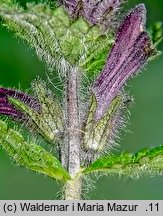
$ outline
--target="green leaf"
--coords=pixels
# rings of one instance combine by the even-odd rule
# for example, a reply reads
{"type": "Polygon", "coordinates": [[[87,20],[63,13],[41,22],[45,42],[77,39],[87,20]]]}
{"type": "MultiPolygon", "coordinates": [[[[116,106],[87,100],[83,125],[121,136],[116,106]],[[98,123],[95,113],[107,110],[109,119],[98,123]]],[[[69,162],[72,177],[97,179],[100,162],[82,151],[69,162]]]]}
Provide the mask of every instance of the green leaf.
{"type": "Polygon", "coordinates": [[[144,149],[140,151],[133,155],[129,153],[123,153],[119,155],[110,155],[99,158],[97,161],[93,162],[90,166],[83,170],[83,174],[88,174],[92,173],[99,172],[111,175],[112,174],[116,174],[119,176],[123,175],[133,177],[137,176],[138,177],[143,173],[152,173],[163,174],[163,146],[159,146],[152,149],[144,149]]]}
{"type": "Polygon", "coordinates": [[[30,45],[30,46],[35,48],[36,52],[40,59],[45,60],[49,68],[53,70],[57,67],[58,70],[65,73],[65,68],[69,67],[71,64],[75,65],[86,72],[89,77],[93,77],[101,70],[103,66],[109,51],[113,42],[113,33],[107,33],[109,34],[102,33],[100,29],[96,26],[90,26],[84,19],[72,20],[66,12],[62,6],[52,9],[48,6],[44,4],[28,4],[26,10],[20,7],[10,7],[6,6],[0,2],[0,15],[5,21],[7,28],[14,30],[18,36],[27,41],[30,45]]]}
{"type": "Polygon", "coordinates": [[[43,148],[41,146],[37,145],[32,142],[26,142],[23,137],[18,131],[8,128],[8,127],[5,122],[1,121],[0,122],[0,144],[2,147],[13,160],[18,164],[39,173],[42,173],[48,176],[61,181],[65,181],[69,179],[70,179],[70,177],[66,170],[62,167],[59,161],[52,155],[43,148]]]}
{"type": "Polygon", "coordinates": [[[11,7],[12,5],[13,7],[13,0],[0,0],[0,4],[6,6],[7,6],[7,5],[11,7]]]}
{"type": "Polygon", "coordinates": [[[158,22],[154,23],[151,27],[149,31],[150,31],[152,42],[153,40],[153,44],[155,47],[159,45],[158,44],[163,40],[163,23],[161,22],[158,22]]]}

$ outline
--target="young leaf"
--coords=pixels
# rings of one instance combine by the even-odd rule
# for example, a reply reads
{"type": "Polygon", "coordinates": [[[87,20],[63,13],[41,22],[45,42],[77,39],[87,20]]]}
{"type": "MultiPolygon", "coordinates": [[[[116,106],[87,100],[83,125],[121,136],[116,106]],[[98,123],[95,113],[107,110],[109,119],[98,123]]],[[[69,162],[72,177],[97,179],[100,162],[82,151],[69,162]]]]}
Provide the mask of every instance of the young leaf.
{"type": "Polygon", "coordinates": [[[8,128],[5,122],[1,121],[0,122],[0,144],[5,151],[6,151],[8,155],[12,157],[15,162],[20,165],[37,172],[42,173],[48,176],[61,181],[65,181],[69,179],[70,179],[70,177],[66,170],[62,167],[60,163],[53,155],[48,152],[43,148],[42,147],[31,142],[26,142],[23,137],[20,133],[12,129],[8,128]]]}
{"type": "Polygon", "coordinates": [[[97,160],[84,170],[83,171],[84,174],[88,174],[96,172],[100,172],[106,174],[116,174],[120,176],[123,175],[133,177],[138,176],[143,173],[156,173],[163,174],[163,146],[159,146],[149,150],[148,149],[144,149],[138,152],[134,155],[133,155],[129,153],[123,153],[120,155],[110,155],[102,157],[97,160]]]}
{"type": "Polygon", "coordinates": [[[0,1],[0,15],[6,24],[7,28],[14,30],[18,36],[27,41],[31,47],[35,48],[36,52],[40,59],[45,61],[50,69],[54,70],[56,66],[59,71],[65,72],[65,68],[70,64],[75,64],[86,71],[91,77],[91,73],[95,74],[101,69],[106,59],[107,54],[113,42],[113,35],[111,32],[107,34],[101,32],[101,30],[96,26],[90,26],[84,19],[80,18],[75,21],[70,18],[62,6],[52,9],[44,4],[28,4],[26,10],[20,7],[10,7],[6,5],[0,1]]]}

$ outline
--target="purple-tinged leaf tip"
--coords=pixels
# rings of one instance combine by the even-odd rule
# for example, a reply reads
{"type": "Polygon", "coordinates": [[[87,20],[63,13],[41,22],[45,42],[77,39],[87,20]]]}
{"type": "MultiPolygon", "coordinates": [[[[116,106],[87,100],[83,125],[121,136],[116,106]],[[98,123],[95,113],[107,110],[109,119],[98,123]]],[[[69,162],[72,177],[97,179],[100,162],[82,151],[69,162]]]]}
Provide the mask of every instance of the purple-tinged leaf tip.
{"type": "Polygon", "coordinates": [[[93,24],[99,24],[97,23],[103,24],[105,21],[107,24],[107,20],[110,20],[111,18],[111,14],[115,13],[117,11],[124,0],[63,0],[63,4],[65,5],[69,12],[71,16],[76,18],[80,16],[83,16],[88,21],[93,24]]]}
{"type": "Polygon", "coordinates": [[[96,114],[95,115],[96,119],[100,119],[106,111],[109,105],[114,98],[119,92],[126,81],[129,77],[136,73],[137,70],[141,68],[145,64],[148,59],[154,52],[149,35],[144,30],[146,11],[144,4],[140,4],[132,10],[124,19],[118,29],[116,36],[115,43],[110,52],[103,70],[95,82],[91,89],[95,96],[97,101],[98,106],[96,110],[96,114]]]}
{"type": "Polygon", "coordinates": [[[38,101],[34,98],[25,94],[25,93],[10,89],[4,88],[0,88],[0,114],[12,116],[11,117],[21,118],[25,115],[22,112],[18,110],[9,102],[8,97],[11,97],[16,98],[23,102],[34,109],[39,110],[40,105],[39,105],[38,101]]]}

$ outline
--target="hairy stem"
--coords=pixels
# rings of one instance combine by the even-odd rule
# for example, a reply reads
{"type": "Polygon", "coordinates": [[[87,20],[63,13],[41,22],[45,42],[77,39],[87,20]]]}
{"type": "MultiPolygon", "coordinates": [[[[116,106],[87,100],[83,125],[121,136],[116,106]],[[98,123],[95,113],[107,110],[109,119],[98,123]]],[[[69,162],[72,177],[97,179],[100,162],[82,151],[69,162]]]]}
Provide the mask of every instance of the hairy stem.
{"type": "Polygon", "coordinates": [[[63,162],[69,172],[69,173],[72,178],[70,181],[66,182],[66,184],[64,190],[64,196],[66,200],[71,200],[80,199],[81,193],[81,180],[79,176],[78,178],[78,174],[80,170],[80,141],[81,143],[80,134],[80,121],[79,114],[78,95],[79,81],[78,76],[77,69],[73,67],[74,68],[71,67],[69,71],[68,69],[67,80],[66,102],[67,104],[67,129],[68,127],[67,134],[67,138],[64,143],[64,148],[66,148],[62,150],[62,154],[63,162]]]}
{"type": "Polygon", "coordinates": [[[78,98],[78,78],[77,71],[74,67],[71,71],[70,70],[68,75],[67,92],[67,104],[68,124],[68,170],[72,178],[76,175],[80,168],[80,132],[79,127],[80,129],[79,117],[78,98]]]}
{"type": "Polygon", "coordinates": [[[80,175],[76,175],[76,177],[71,180],[68,180],[65,185],[64,190],[64,199],[67,200],[80,200],[81,198],[81,191],[82,183],[82,179],[80,175]]]}

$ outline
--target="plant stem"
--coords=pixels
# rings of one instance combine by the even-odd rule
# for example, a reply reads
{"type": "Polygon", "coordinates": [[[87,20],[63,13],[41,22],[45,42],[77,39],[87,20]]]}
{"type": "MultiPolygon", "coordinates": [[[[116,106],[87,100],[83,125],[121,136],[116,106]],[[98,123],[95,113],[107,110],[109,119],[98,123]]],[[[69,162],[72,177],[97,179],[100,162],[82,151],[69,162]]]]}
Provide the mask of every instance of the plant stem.
{"type": "Polygon", "coordinates": [[[76,68],[72,68],[68,75],[67,92],[67,100],[68,128],[68,170],[72,178],[75,177],[75,176],[80,169],[80,130],[79,115],[78,96],[78,77],[77,70],[76,68]]]}
{"type": "Polygon", "coordinates": [[[76,176],[76,177],[66,182],[64,189],[64,199],[67,200],[80,200],[81,198],[81,193],[82,183],[82,179],[80,174],[79,174],[77,175],[76,176]]]}
{"type": "Polygon", "coordinates": [[[71,68],[68,72],[67,79],[68,77],[67,84],[67,92],[66,96],[67,102],[67,129],[68,127],[67,134],[67,143],[64,144],[65,148],[67,146],[65,149],[65,153],[63,148],[62,153],[66,155],[67,155],[67,159],[66,163],[67,169],[72,179],[66,183],[64,190],[65,190],[65,199],[67,200],[71,200],[80,199],[81,193],[81,179],[77,174],[80,170],[80,144],[81,140],[80,138],[81,134],[80,129],[79,107],[78,102],[79,104],[78,93],[79,83],[77,70],[75,67],[71,67],[71,68]]]}

